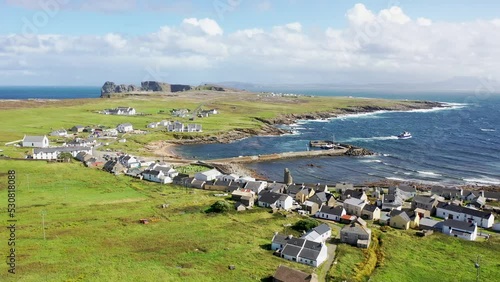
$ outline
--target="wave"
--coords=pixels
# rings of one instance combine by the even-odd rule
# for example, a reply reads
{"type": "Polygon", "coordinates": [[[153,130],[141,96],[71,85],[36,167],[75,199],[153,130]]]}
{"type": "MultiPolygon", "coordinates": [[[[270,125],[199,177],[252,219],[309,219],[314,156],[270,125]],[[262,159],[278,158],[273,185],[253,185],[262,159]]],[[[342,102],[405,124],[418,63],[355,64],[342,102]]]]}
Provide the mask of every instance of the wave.
{"type": "Polygon", "coordinates": [[[428,171],[416,171],[420,174],[433,177],[440,177],[443,175],[434,172],[428,171]]]}
{"type": "Polygon", "coordinates": [[[395,177],[385,177],[385,179],[399,181],[401,181],[404,182],[409,180],[401,178],[395,177]]]}
{"type": "Polygon", "coordinates": [[[495,132],[496,130],[497,129],[493,129],[485,128],[486,129],[480,128],[481,131],[486,132],[495,132]]]}
{"type": "Polygon", "coordinates": [[[369,112],[363,113],[359,113],[341,114],[336,117],[342,120],[354,118],[380,118],[375,115],[386,113],[393,112],[395,111],[380,110],[378,111],[369,112]]]}
{"type": "Polygon", "coordinates": [[[380,160],[374,159],[376,160],[362,160],[359,162],[368,163],[382,163],[382,161],[380,160]]]}
{"type": "Polygon", "coordinates": [[[377,141],[390,140],[396,140],[399,138],[396,136],[380,136],[382,137],[378,137],[358,138],[350,138],[345,141],[348,142],[354,142],[358,141],[365,142],[377,141]]]}
{"type": "Polygon", "coordinates": [[[498,179],[487,177],[483,177],[479,178],[465,178],[462,180],[466,182],[469,184],[475,184],[480,186],[495,185],[500,185],[500,179],[498,179]]]}

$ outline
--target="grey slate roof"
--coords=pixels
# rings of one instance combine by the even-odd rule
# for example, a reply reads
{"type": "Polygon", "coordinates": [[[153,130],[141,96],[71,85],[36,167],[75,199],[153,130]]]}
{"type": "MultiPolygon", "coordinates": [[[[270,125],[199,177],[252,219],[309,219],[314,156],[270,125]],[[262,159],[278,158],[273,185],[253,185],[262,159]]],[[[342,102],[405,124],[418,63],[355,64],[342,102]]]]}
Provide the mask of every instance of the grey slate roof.
{"type": "Polygon", "coordinates": [[[323,223],[323,224],[320,225],[312,229],[315,231],[319,234],[324,234],[330,231],[331,231],[331,229],[328,225],[323,223]]]}
{"type": "Polygon", "coordinates": [[[298,246],[291,244],[286,244],[281,253],[284,255],[290,256],[297,257],[300,252],[302,248],[298,246]]]}
{"type": "Polygon", "coordinates": [[[339,206],[333,207],[327,206],[323,206],[320,210],[320,212],[333,215],[340,216],[341,216],[342,212],[344,209],[344,207],[340,205],[339,206]]]}
{"type": "Polygon", "coordinates": [[[269,204],[273,204],[284,195],[282,194],[271,192],[265,192],[260,194],[259,202],[261,202],[269,204]]]}
{"type": "Polygon", "coordinates": [[[438,208],[441,208],[450,211],[461,213],[482,218],[488,218],[492,215],[489,213],[477,210],[451,204],[442,202],[437,205],[438,208]]]}
{"type": "Polygon", "coordinates": [[[448,226],[450,227],[473,232],[477,226],[473,223],[466,222],[449,219],[447,221],[446,219],[443,223],[444,226],[448,226]]]}
{"type": "Polygon", "coordinates": [[[437,200],[434,200],[436,199],[426,196],[416,196],[413,198],[413,202],[424,204],[430,204],[437,200]]]}
{"type": "Polygon", "coordinates": [[[391,218],[393,218],[397,216],[399,216],[404,220],[408,222],[411,221],[410,217],[405,211],[393,210],[390,213],[391,218]]]}
{"type": "Polygon", "coordinates": [[[272,243],[280,244],[281,245],[285,245],[288,241],[289,237],[281,234],[275,234],[273,238],[272,243]]]}
{"type": "Polygon", "coordinates": [[[66,152],[84,151],[88,151],[92,149],[89,147],[83,147],[77,146],[75,147],[62,147],[42,148],[34,148],[34,154],[43,153],[66,152]]]}
{"type": "Polygon", "coordinates": [[[363,209],[363,211],[374,212],[376,210],[377,206],[375,205],[367,204],[369,205],[365,205],[363,209]]]}
{"type": "Polygon", "coordinates": [[[23,142],[29,142],[34,143],[39,142],[43,142],[45,136],[25,136],[23,140],[23,142]]]}
{"type": "Polygon", "coordinates": [[[360,199],[363,195],[364,192],[362,191],[352,189],[348,189],[343,192],[343,197],[347,198],[347,197],[351,196],[349,197],[360,199]]]}

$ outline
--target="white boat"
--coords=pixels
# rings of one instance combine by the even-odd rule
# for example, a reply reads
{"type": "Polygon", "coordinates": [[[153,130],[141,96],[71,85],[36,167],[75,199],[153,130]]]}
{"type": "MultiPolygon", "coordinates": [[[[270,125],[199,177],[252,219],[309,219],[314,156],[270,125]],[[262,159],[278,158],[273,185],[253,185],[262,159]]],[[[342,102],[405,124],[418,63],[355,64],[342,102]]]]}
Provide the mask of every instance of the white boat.
{"type": "Polygon", "coordinates": [[[400,139],[407,139],[412,138],[412,136],[410,132],[404,131],[404,132],[400,134],[397,136],[399,140],[400,139]]]}

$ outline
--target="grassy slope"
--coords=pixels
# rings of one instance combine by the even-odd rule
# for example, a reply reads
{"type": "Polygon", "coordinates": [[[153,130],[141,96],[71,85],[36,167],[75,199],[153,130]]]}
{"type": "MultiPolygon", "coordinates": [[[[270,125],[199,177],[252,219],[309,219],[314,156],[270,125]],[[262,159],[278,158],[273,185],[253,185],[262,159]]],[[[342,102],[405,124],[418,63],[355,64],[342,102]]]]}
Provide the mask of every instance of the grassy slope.
{"type": "MultiPolygon", "coordinates": [[[[294,223],[298,218],[287,218],[270,214],[267,210],[257,208],[250,212],[225,215],[208,215],[202,212],[218,199],[208,192],[197,190],[187,190],[168,185],[164,186],[132,179],[125,176],[116,177],[101,171],[83,167],[78,164],[48,164],[44,162],[10,161],[0,161],[2,169],[16,169],[18,178],[17,209],[17,273],[15,277],[8,276],[5,268],[0,274],[1,281],[89,281],[254,281],[271,275],[280,263],[308,271],[313,270],[306,266],[293,263],[277,258],[266,247],[274,231],[282,231],[284,223],[294,223]],[[45,219],[47,240],[42,240],[41,211],[46,211],[45,219]],[[156,218],[160,220],[146,225],[137,223],[140,218],[156,218]],[[171,204],[167,209],[157,208],[162,203],[171,204]],[[228,270],[228,265],[236,265],[236,270],[228,270]]],[[[3,177],[0,193],[6,194],[3,177]]],[[[6,221],[6,212],[0,214],[0,220],[6,221]]]]}

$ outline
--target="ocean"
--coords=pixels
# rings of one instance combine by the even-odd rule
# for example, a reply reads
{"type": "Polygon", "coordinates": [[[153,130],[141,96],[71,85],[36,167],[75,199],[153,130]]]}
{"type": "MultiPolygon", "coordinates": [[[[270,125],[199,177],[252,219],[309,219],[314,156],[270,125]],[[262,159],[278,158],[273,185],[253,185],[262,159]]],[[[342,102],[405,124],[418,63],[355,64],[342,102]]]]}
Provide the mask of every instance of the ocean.
{"type": "MultiPolygon", "coordinates": [[[[402,94],[377,92],[370,93],[350,91],[349,96],[401,99],[415,99],[445,102],[451,107],[444,109],[418,110],[407,112],[383,112],[349,115],[328,120],[299,121],[291,127],[298,133],[279,136],[252,137],[228,144],[208,144],[183,146],[177,151],[183,156],[203,159],[233,157],[243,155],[269,154],[275,152],[305,151],[310,140],[328,140],[360,146],[375,152],[374,156],[352,157],[328,157],[291,159],[254,163],[248,166],[269,179],[277,181],[283,180],[283,168],[289,168],[296,183],[325,183],[350,182],[361,185],[365,183],[387,180],[415,182],[430,185],[500,185],[500,110],[500,96],[488,95],[433,93],[406,93],[402,94]],[[412,132],[413,138],[404,140],[398,139],[397,135],[404,131],[412,132]]],[[[319,91],[302,91],[299,93],[328,96],[347,95],[341,92],[319,91]]]]}
{"type": "MultiPolygon", "coordinates": [[[[412,99],[438,101],[449,103],[450,107],[446,109],[420,110],[408,112],[381,112],[343,116],[334,119],[314,121],[299,121],[291,127],[298,133],[279,136],[259,136],[236,141],[230,144],[211,144],[189,145],[180,147],[176,152],[187,158],[209,159],[305,150],[309,141],[323,139],[360,146],[375,152],[374,156],[354,157],[328,157],[291,159],[250,164],[249,167],[270,180],[282,181],[284,168],[289,168],[296,183],[324,183],[351,182],[358,184],[383,180],[395,180],[416,182],[427,184],[462,185],[500,185],[500,109],[500,95],[465,93],[413,93],[409,91],[403,93],[378,91],[304,90],[288,92],[322,96],[346,96],[400,99],[412,99]],[[404,140],[399,139],[395,136],[404,131],[412,132],[413,138],[404,140]]],[[[100,95],[100,87],[0,87],[0,99],[51,99],[96,98],[100,95]]]]}

